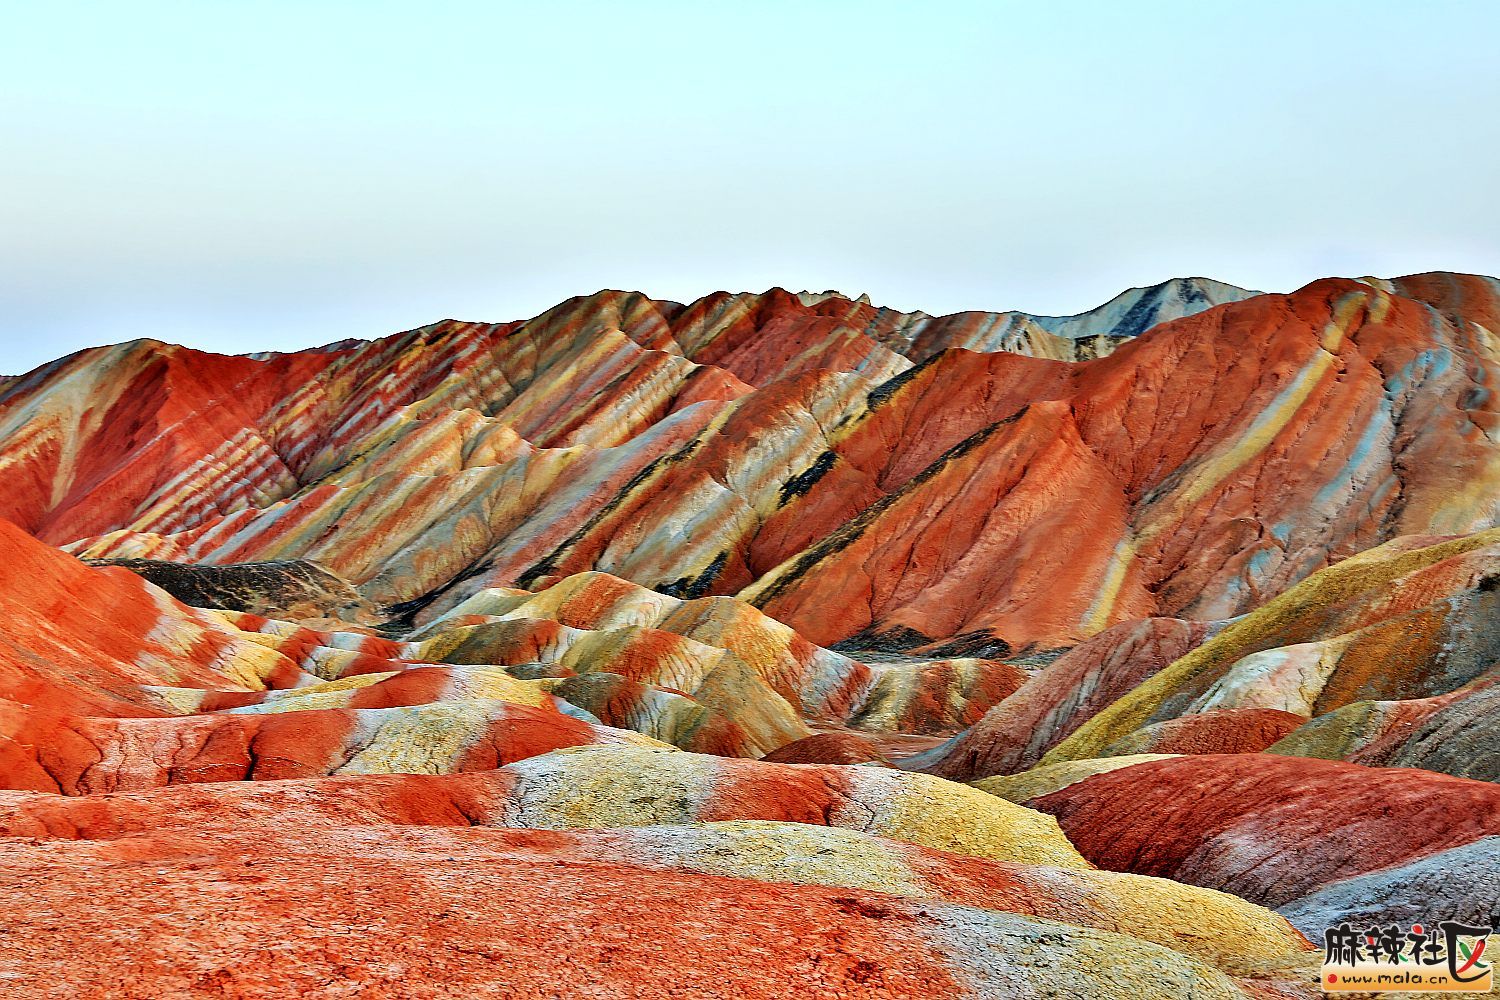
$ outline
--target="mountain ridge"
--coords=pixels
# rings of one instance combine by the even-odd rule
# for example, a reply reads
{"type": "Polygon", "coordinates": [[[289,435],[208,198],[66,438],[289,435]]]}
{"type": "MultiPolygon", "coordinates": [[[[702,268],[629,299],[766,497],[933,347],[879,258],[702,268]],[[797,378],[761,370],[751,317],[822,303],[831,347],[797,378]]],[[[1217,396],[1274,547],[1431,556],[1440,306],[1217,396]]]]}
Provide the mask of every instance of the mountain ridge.
{"type": "MultiPolygon", "coordinates": [[[[1412,514],[1423,479],[1445,475],[1412,463],[1406,454],[1438,432],[1425,424],[1411,441],[1398,434],[1411,388],[1404,364],[1478,421],[1493,422],[1478,374],[1433,361],[1475,351],[1471,344],[1495,311],[1494,279],[1426,274],[1379,284],[1325,278],[1287,295],[1261,294],[1167,321],[1097,358],[1066,363],[1009,352],[945,348],[915,365],[883,344],[900,326],[882,311],[840,298],[806,306],[789,293],[714,296],[683,307],[609,293],[573,299],[525,323],[432,325],[344,351],[300,353],[258,361],[129,344],[53,364],[0,399],[0,467],[21,475],[0,513],[49,541],[89,557],[224,562],[306,558],[322,562],[379,605],[462,600],[470,586],[539,584],[598,568],[655,586],[751,596],[769,592],[764,581],[779,563],[809,555],[857,517],[879,518],[878,544],[926,501],[922,476],[970,477],[964,504],[984,503],[967,469],[997,471],[994,454],[1046,456],[1054,471],[1032,483],[994,481],[1014,513],[990,514],[977,530],[990,540],[1033,531],[1058,478],[1081,476],[1058,538],[1097,518],[1135,546],[1210,527],[1180,519],[1227,488],[1244,493],[1244,509],[1338,503],[1341,477],[1368,478],[1375,446],[1406,499],[1370,525],[1333,526],[1358,537],[1479,527],[1495,501],[1475,498],[1467,515],[1412,514]],[[1343,370],[1359,375],[1367,430],[1347,443],[1350,466],[1323,473],[1286,453],[1312,492],[1263,499],[1233,470],[1298,447],[1304,420],[1320,434],[1342,434],[1340,418],[1307,402],[1351,395],[1343,370]],[[1168,409],[1196,415],[1209,436],[1187,449],[1172,443],[1168,409]],[[1186,392],[1206,364],[1223,399],[1211,412],[1186,392]],[[1247,377],[1242,362],[1251,354],[1281,359],[1247,377]],[[943,454],[991,424],[986,441],[943,454]],[[431,544],[444,537],[456,542],[434,563],[431,544]],[[100,423],[70,423],[85,411],[100,423]]],[[[963,618],[934,621],[906,583],[875,583],[869,619],[811,631],[824,644],[899,627],[934,643],[981,632],[1014,649],[1076,641],[1126,616],[1181,612],[1194,568],[1144,567],[1133,549],[1093,555],[1101,599],[1076,588],[1064,615],[1015,603],[1059,599],[1008,584],[963,618]]],[[[1269,584],[1293,532],[1257,517],[1213,515],[1227,555],[1247,560],[1197,598],[1207,617],[1226,617],[1316,568],[1308,564],[1269,584]]],[[[1488,439],[1461,440],[1476,462],[1494,462],[1488,439]]],[[[773,611],[799,623],[795,604],[770,596],[773,611]]],[[[937,573],[963,585],[936,548],[937,573]]],[[[1029,558],[1029,578],[1048,561],[1029,558]]]]}

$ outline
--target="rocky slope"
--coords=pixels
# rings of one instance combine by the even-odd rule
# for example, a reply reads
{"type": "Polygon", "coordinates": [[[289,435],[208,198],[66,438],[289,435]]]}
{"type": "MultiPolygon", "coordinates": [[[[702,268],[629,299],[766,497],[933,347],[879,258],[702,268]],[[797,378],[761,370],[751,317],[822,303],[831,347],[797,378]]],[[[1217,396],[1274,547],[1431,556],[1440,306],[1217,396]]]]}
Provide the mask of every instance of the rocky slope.
{"type": "Polygon", "coordinates": [[[83,352],[0,384],[0,984],[22,981],[31,996],[449,996],[641,996],[1314,997],[1321,930],[1334,921],[1495,920],[1500,764],[1500,456],[1495,379],[1500,281],[1437,273],[1390,280],[1323,279],[1289,294],[1261,294],[1198,278],[1134,290],[1078,317],[901,313],[830,293],[718,294],[687,305],[604,291],[515,324],[452,322],[296,354],[222,357],[146,341],[83,352]]]}

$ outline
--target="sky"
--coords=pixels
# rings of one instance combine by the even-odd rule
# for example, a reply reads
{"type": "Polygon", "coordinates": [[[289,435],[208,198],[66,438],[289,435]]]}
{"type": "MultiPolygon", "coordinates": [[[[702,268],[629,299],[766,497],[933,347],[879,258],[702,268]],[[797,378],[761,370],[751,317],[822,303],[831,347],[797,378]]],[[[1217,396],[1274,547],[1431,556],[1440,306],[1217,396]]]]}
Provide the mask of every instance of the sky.
{"type": "Polygon", "coordinates": [[[1262,290],[1289,290],[1326,274],[1389,276],[1438,269],[1500,274],[1500,2],[939,2],[655,3],[107,2],[0,0],[0,373],[18,373],[81,347],[149,337],[227,353],[294,349],[351,337],[375,337],[440,319],[507,320],[528,317],[569,296],[612,286],[685,301],[715,290],[836,289],[900,309],[1080,312],[1131,286],[1199,274],[1262,290]]]}

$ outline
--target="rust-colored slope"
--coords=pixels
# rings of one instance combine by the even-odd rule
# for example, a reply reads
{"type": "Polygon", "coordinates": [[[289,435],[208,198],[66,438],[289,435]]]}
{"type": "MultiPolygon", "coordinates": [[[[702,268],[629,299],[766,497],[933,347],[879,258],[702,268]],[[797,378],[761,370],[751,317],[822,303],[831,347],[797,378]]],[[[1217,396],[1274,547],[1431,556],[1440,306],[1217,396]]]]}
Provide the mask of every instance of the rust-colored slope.
{"type": "Polygon", "coordinates": [[[237,633],[210,614],[190,609],[123,568],[93,569],[41,543],[0,518],[0,614],[5,626],[0,638],[0,700],[56,711],[123,716],[160,714],[163,708],[143,689],[143,685],[176,685],[250,689],[293,684],[302,675],[293,662],[237,633]]]}
{"type": "Polygon", "coordinates": [[[1033,806],[1056,816],[1070,839],[1090,861],[1106,869],[1154,875],[1228,891],[1265,906],[1282,906],[1337,880],[1396,866],[1500,833],[1500,786],[1413,769],[1370,769],[1351,764],[1263,754],[1172,756],[1105,771],[1029,801],[1033,806]]]}
{"type": "MultiPolygon", "coordinates": [[[[878,644],[883,633],[895,633],[915,643],[976,634],[996,642],[999,650],[1074,633],[1092,604],[1088,583],[1103,587],[1112,568],[1113,542],[1125,529],[1127,513],[1118,485],[1083,442],[1065,403],[1036,403],[965,438],[890,495],[747,590],[744,595],[777,618],[798,624],[813,641],[827,643],[859,634],[878,644]],[[1058,553],[1068,551],[1071,586],[1060,589],[1058,553]]],[[[1130,569],[1115,613],[1134,618],[1148,613],[1152,602],[1130,569]]]]}

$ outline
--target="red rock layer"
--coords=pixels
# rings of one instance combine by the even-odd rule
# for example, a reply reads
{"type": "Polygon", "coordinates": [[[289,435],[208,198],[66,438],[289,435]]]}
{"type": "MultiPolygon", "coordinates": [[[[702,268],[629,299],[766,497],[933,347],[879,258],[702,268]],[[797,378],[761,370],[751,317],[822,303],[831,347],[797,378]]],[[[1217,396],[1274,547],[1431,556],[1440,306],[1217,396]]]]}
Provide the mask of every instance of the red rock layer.
{"type": "Polygon", "coordinates": [[[1273,709],[1219,709],[1162,721],[1143,728],[1106,748],[1109,755],[1146,753],[1157,754],[1220,754],[1255,753],[1265,750],[1303,725],[1308,720],[1304,716],[1273,709]]]}
{"type": "Polygon", "coordinates": [[[290,685],[305,676],[290,660],[250,643],[211,615],[188,608],[124,569],[93,569],[39,542],[0,518],[0,618],[5,622],[0,638],[0,707],[6,702],[35,706],[46,711],[111,716],[149,716],[163,713],[142,691],[143,684],[231,688],[242,686],[290,685]]]}
{"type": "Polygon", "coordinates": [[[871,763],[886,765],[887,761],[882,753],[868,741],[852,733],[819,733],[787,745],[765,756],[761,760],[772,763],[849,765],[871,763]]]}
{"type": "Polygon", "coordinates": [[[1500,786],[1413,769],[1371,769],[1352,764],[1263,754],[1182,756],[1137,764],[1089,777],[1028,803],[1057,817],[1067,836],[1090,861],[1105,869],[1159,876],[1226,891],[1269,907],[1282,906],[1334,881],[1393,866],[1500,833],[1500,786]]]}

